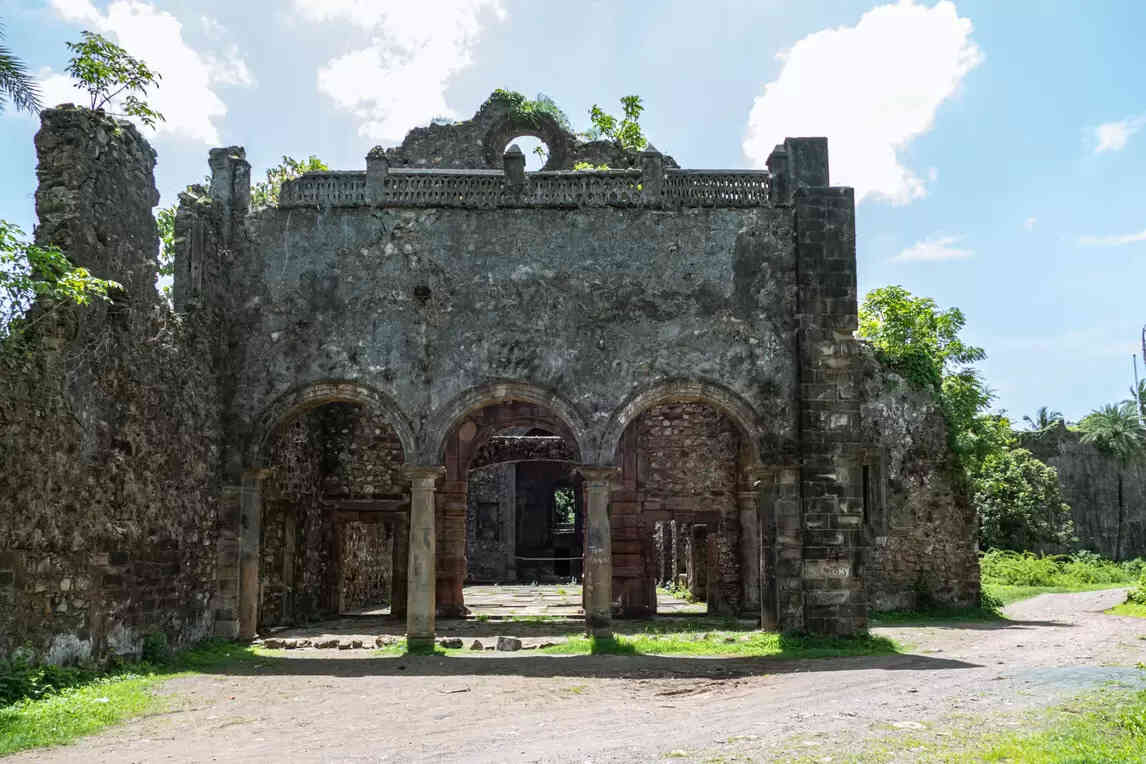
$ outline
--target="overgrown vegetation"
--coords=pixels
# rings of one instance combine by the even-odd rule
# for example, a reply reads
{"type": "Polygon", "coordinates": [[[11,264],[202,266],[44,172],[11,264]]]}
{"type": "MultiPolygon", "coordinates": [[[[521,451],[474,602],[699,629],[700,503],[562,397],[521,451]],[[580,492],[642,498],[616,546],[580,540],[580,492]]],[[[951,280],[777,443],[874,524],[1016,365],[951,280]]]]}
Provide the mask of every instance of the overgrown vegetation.
{"type": "Polygon", "coordinates": [[[65,305],[84,305],[93,301],[109,299],[109,292],[121,286],[115,281],[96,278],[86,268],[74,266],[59,248],[52,246],[40,246],[26,241],[22,230],[17,226],[0,219],[0,340],[10,340],[51,316],[65,305]],[[25,314],[33,302],[38,302],[39,312],[29,319],[25,314]]]}
{"type": "MultiPolygon", "coordinates": [[[[35,79],[28,71],[23,61],[17,57],[4,45],[0,45],[0,113],[3,112],[6,102],[10,100],[17,110],[36,114],[41,108],[39,89],[35,79]]],[[[0,21],[0,43],[5,38],[5,27],[0,21]]]]}
{"type": "Polygon", "coordinates": [[[96,110],[115,105],[119,97],[123,115],[136,118],[144,124],[153,128],[158,121],[164,121],[165,117],[143,100],[149,88],[157,85],[162,75],[151,69],[141,60],[133,57],[124,49],[96,33],[84,31],[79,42],[67,42],[66,47],[73,53],[66,70],[90,96],[89,109],[96,110]]]}
{"type": "Polygon", "coordinates": [[[1146,570],[1146,560],[1141,558],[1123,562],[1114,562],[1090,552],[1078,552],[1072,555],[1039,555],[1029,552],[1017,552],[1006,550],[992,550],[982,555],[980,563],[983,583],[988,586],[999,585],[1034,587],[1086,587],[1098,585],[1112,586],[1136,583],[1146,570]]]}
{"type": "MultiPolygon", "coordinates": [[[[858,336],[868,341],[884,364],[933,395],[946,418],[949,440],[980,519],[980,542],[983,549],[995,547],[1016,550],[1060,548],[1074,540],[1069,506],[1063,500],[1056,470],[1035,458],[1030,452],[1019,447],[1009,419],[986,411],[993,398],[973,364],[986,358],[985,349],[965,343],[960,336],[967,320],[958,308],[940,309],[932,299],[914,296],[901,286],[887,286],[869,292],[860,308],[858,336]]],[[[1052,412],[1042,411],[1042,418],[1049,420],[1052,412]]]]}
{"type": "Polygon", "coordinates": [[[612,141],[620,148],[626,151],[641,151],[649,144],[639,124],[639,119],[644,107],[639,95],[629,95],[621,98],[622,115],[619,119],[605,112],[595,103],[590,110],[590,118],[593,126],[589,133],[591,138],[604,138],[612,141]]]}
{"type": "Polygon", "coordinates": [[[254,184],[251,189],[251,206],[253,210],[278,205],[282,186],[284,182],[298,177],[307,172],[327,171],[331,169],[320,159],[312,155],[303,160],[297,160],[290,156],[284,155],[281,162],[266,171],[266,180],[254,184]]]}

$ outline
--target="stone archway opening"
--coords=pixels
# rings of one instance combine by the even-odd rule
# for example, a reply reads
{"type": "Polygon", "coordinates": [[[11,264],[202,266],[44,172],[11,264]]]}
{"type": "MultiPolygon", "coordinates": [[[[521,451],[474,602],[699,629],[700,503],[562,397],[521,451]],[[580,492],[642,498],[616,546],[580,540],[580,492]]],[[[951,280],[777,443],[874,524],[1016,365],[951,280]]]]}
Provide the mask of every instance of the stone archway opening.
{"type": "MultiPolygon", "coordinates": [[[[581,580],[585,525],[582,483],[574,469],[580,462],[580,448],[570,428],[550,410],[530,403],[502,402],[488,405],[466,415],[453,429],[446,445],[447,485],[454,495],[438,500],[446,532],[439,534],[439,560],[446,557],[449,581],[443,581],[440,564],[438,592],[464,604],[452,613],[486,617],[509,615],[579,616],[581,608],[581,580]],[[464,521],[464,539],[452,529],[464,521]]],[[[439,599],[439,615],[451,613],[439,599]]]]}
{"type": "Polygon", "coordinates": [[[624,611],[633,614],[670,614],[703,613],[726,616],[752,614],[760,606],[752,575],[757,541],[755,524],[742,518],[755,515],[755,498],[745,470],[753,462],[747,434],[724,410],[704,400],[663,400],[641,411],[625,428],[617,449],[617,462],[622,471],[623,492],[613,494],[613,517],[623,507],[630,520],[613,525],[614,571],[614,596],[619,596],[624,611]]]}
{"type": "Polygon", "coordinates": [[[258,546],[258,598],[257,621],[260,630],[346,615],[402,615],[405,611],[406,558],[408,541],[409,486],[401,471],[406,457],[399,436],[384,414],[354,402],[327,402],[295,413],[272,430],[264,447],[258,546]]]}

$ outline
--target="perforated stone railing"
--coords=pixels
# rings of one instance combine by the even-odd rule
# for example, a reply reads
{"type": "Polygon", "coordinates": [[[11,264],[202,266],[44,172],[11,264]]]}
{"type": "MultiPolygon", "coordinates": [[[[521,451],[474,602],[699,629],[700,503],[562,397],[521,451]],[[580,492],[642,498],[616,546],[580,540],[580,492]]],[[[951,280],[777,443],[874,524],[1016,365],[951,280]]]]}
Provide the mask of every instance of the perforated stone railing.
{"type": "Polygon", "coordinates": [[[456,170],[393,168],[372,168],[365,172],[313,172],[283,183],[279,207],[339,207],[350,206],[504,208],[650,207],[655,208],[704,207],[753,207],[769,205],[769,174],[765,171],[665,170],[658,161],[638,170],[565,171],[525,173],[522,168],[507,166],[507,170],[456,170]]]}

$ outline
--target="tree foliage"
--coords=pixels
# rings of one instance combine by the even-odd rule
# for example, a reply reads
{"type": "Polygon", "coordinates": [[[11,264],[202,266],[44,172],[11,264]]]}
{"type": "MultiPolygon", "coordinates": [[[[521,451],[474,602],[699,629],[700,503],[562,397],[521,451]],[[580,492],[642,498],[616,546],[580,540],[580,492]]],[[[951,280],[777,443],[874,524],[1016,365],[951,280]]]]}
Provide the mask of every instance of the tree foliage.
{"type": "Polygon", "coordinates": [[[68,72],[90,96],[89,109],[96,110],[113,104],[113,99],[122,96],[123,114],[140,120],[144,124],[154,128],[157,121],[164,121],[164,116],[149,106],[142,98],[152,86],[157,86],[162,76],[148,67],[144,62],[129,55],[126,50],[96,33],[83,31],[81,41],[65,43],[73,55],[67,67],[68,72]]]}
{"type": "MultiPolygon", "coordinates": [[[[39,90],[35,80],[28,71],[25,64],[4,45],[0,44],[0,114],[4,109],[6,101],[10,100],[16,109],[33,113],[38,112],[41,107],[39,90]]],[[[0,42],[4,40],[5,30],[2,21],[0,24],[0,42]]]]}
{"type": "Polygon", "coordinates": [[[637,95],[629,95],[621,98],[622,115],[620,119],[603,111],[596,103],[592,106],[589,113],[593,127],[589,134],[614,141],[622,149],[628,151],[638,151],[644,149],[648,143],[639,124],[639,118],[644,109],[641,97],[637,95]]]}
{"type": "Polygon", "coordinates": [[[968,344],[959,335],[965,324],[965,316],[956,308],[940,309],[932,299],[916,297],[900,286],[888,286],[870,292],[859,310],[859,336],[870,342],[880,360],[914,383],[930,391],[940,405],[947,423],[949,440],[979,515],[982,546],[1021,549],[1067,544],[1073,533],[1068,506],[1063,501],[1056,471],[1017,446],[1011,423],[1005,416],[986,412],[993,396],[972,364],[986,357],[984,349],[968,344]]]}
{"type": "Polygon", "coordinates": [[[975,475],[972,500],[979,514],[980,526],[980,542],[983,547],[1022,551],[1056,549],[1069,544],[1073,537],[1073,526],[1070,506],[1064,502],[1056,469],[1043,463],[1023,448],[1004,448],[986,454],[975,475]]]}
{"type": "Polygon", "coordinates": [[[1119,404],[1109,404],[1093,411],[1079,422],[1078,429],[1082,434],[1082,442],[1093,444],[1101,451],[1113,457],[1124,465],[1142,458],[1146,453],[1146,431],[1139,419],[1136,404],[1131,401],[1125,401],[1119,404]]]}
{"type": "Polygon", "coordinates": [[[254,209],[278,205],[282,184],[286,181],[298,177],[307,172],[318,171],[326,171],[330,169],[325,163],[313,155],[303,160],[297,160],[292,157],[284,155],[281,163],[267,170],[266,175],[266,181],[257,183],[252,187],[251,204],[254,209]]]}
{"type": "Polygon", "coordinates": [[[47,315],[58,305],[69,304],[84,305],[96,300],[107,300],[109,291],[121,287],[117,282],[96,278],[85,268],[73,266],[61,250],[53,246],[41,246],[24,241],[23,231],[17,226],[0,219],[0,330],[0,337],[9,337],[26,327],[22,323],[24,314],[34,301],[39,300],[47,315]]]}
{"type": "Polygon", "coordinates": [[[1034,417],[1024,415],[1022,419],[1029,426],[1031,430],[1037,432],[1049,429],[1064,421],[1063,414],[1046,406],[1042,406],[1037,409],[1034,417]]]}

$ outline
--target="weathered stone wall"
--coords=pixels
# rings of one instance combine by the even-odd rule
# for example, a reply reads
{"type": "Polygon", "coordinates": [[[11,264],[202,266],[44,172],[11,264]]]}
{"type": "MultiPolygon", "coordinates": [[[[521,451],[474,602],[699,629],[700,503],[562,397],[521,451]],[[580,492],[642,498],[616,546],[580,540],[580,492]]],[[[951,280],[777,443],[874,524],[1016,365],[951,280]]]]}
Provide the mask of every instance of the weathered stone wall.
{"type": "Polygon", "coordinates": [[[392,585],[393,557],[393,527],[387,522],[347,522],[341,524],[342,534],[341,544],[342,570],[341,612],[382,607],[390,604],[392,585]]]}
{"type": "Polygon", "coordinates": [[[467,579],[479,582],[507,582],[516,580],[515,547],[515,518],[516,496],[515,488],[516,464],[503,464],[472,470],[468,479],[466,528],[467,534],[467,579]]]}
{"type": "Polygon", "coordinates": [[[334,403],[309,410],[278,428],[267,446],[270,474],[262,485],[263,505],[260,552],[260,623],[265,626],[307,620],[388,600],[393,586],[393,524],[354,502],[382,499],[400,503],[408,500],[402,475],[403,449],[392,427],[376,413],[354,404],[334,403]],[[339,506],[345,511],[362,510],[370,522],[349,519],[339,522],[339,506]],[[349,501],[349,505],[333,503],[340,500],[349,501]]]}
{"type": "Polygon", "coordinates": [[[870,447],[863,460],[869,475],[869,491],[863,501],[864,531],[868,538],[865,578],[869,604],[875,610],[911,609],[932,604],[960,607],[977,605],[980,589],[977,543],[977,520],[949,445],[945,418],[932,396],[880,365],[869,352],[863,358],[863,439],[870,447]]]}
{"type": "Polygon", "coordinates": [[[158,242],[151,208],[159,199],[151,176],[156,156],[133,126],[82,109],[45,109],[38,138],[37,243],[59,245],[74,263],[125,285],[112,304],[62,310],[32,328],[28,347],[0,350],[0,515],[0,655],[24,643],[52,662],[137,653],[145,635],[162,630],[172,644],[185,644],[212,633],[212,598],[216,590],[217,469],[221,444],[220,405],[210,352],[217,330],[210,312],[181,321],[160,304],[154,286],[158,242]]]}
{"type": "Polygon", "coordinates": [[[1071,507],[1078,548],[1090,550],[1112,559],[1128,559],[1146,556],[1146,464],[1121,465],[1092,445],[1082,443],[1080,434],[1061,425],[1043,432],[1022,434],[1022,445],[1047,464],[1057,469],[1064,499],[1071,507]],[[1120,481],[1122,490],[1122,527],[1119,533],[1119,507],[1118,494],[1120,481]]]}

